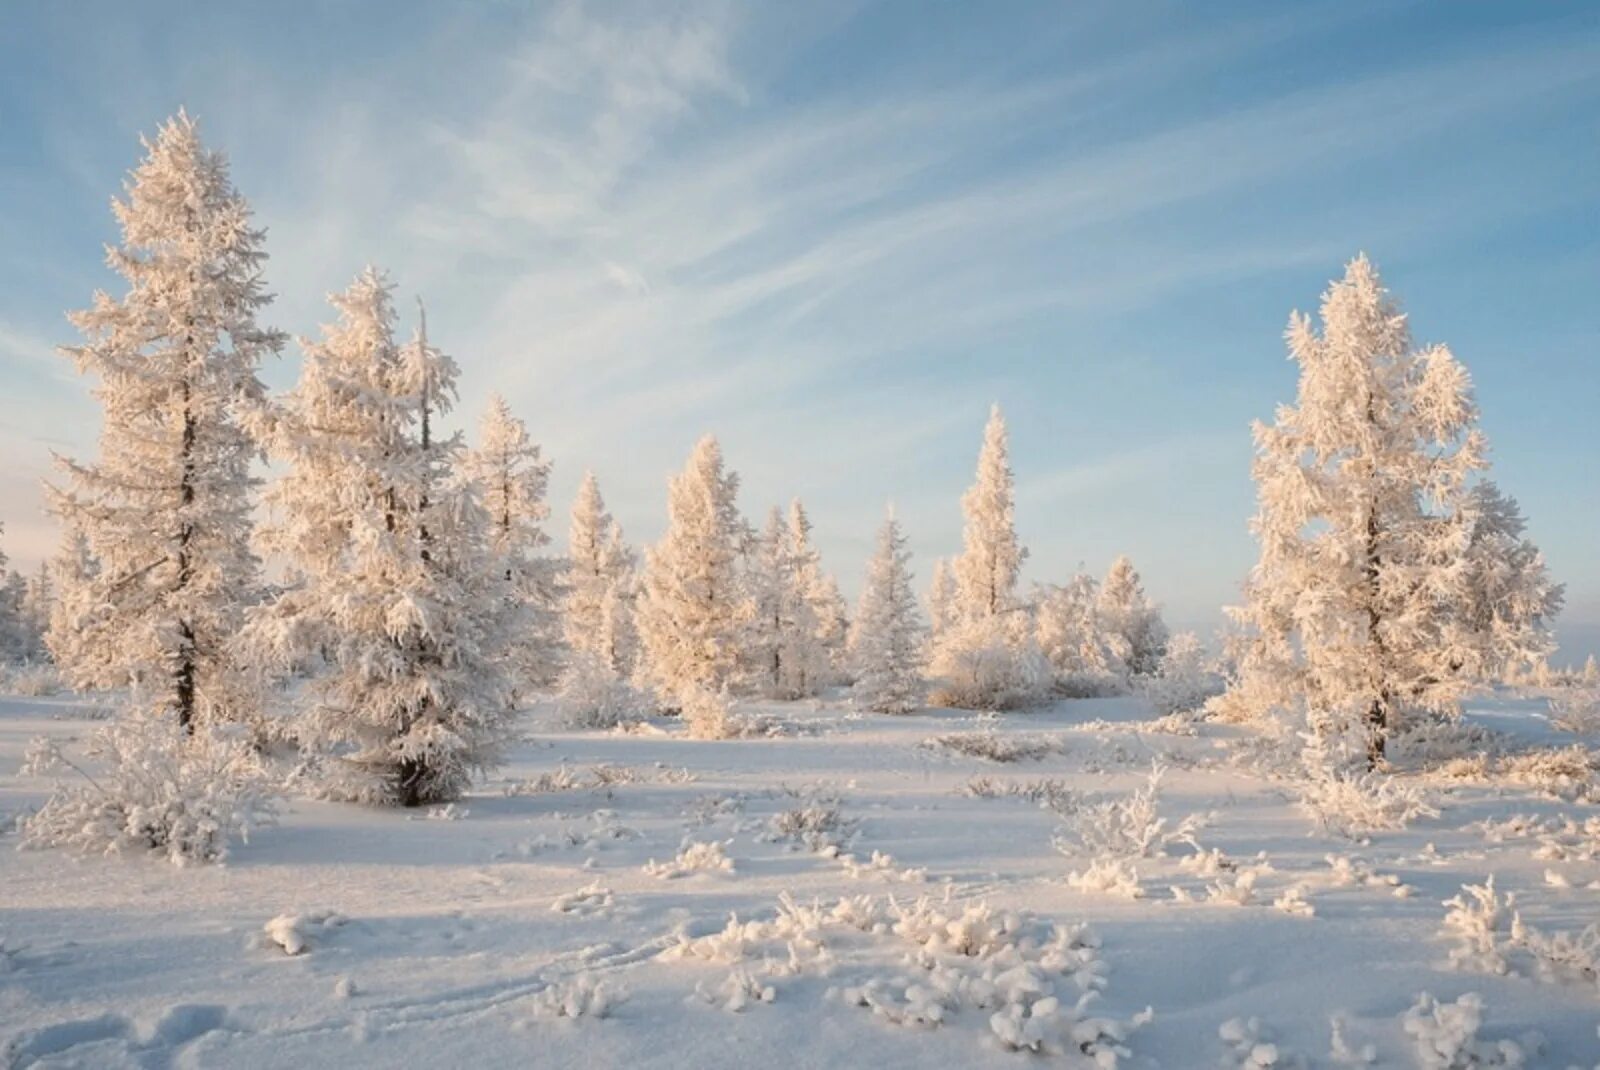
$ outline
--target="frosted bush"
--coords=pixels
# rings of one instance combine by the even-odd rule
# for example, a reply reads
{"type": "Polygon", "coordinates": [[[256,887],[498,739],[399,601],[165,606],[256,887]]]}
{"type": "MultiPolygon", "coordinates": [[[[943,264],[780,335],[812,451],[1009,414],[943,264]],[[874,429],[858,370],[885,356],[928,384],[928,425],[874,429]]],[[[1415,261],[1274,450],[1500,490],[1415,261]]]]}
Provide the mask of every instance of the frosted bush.
{"type": "Polygon", "coordinates": [[[1502,898],[1495,888],[1492,874],[1483,885],[1464,885],[1460,893],[1443,903],[1448,909],[1442,926],[1445,933],[1456,941],[1457,945],[1450,953],[1450,964],[1456,968],[1498,974],[1508,973],[1509,966],[1503,945],[1515,912],[1515,894],[1510,892],[1502,898]]]}
{"type": "Polygon", "coordinates": [[[1137,871],[1131,863],[1124,859],[1103,859],[1092,862],[1085,870],[1068,872],[1067,884],[1076,890],[1089,894],[1103,894],[1121,898],[1136,899],[1143,896],[1137,871]]]}
{"type": "Polygon", "coordinates": [[[822,792],[811,792],[804,796],[802,805],[781,811],[771,819],[767,835],[769,840],[790,841],[814,852],[838,854],[853,841],[859,830],[859,821],[843,816],[840,800],[835,796],[822,792]]]}
{"type": "Polygon", "coordinates": [[[1004,618],[994,617],[951,624],[934,643],[928,671],[935,682],[929,700],[936,706],[982,710],[1003,710],[1025,708],[1044,701],[1053,682],[1050,666],[1031,637],[1013,635],[1004,618]]]}
{"type": "Polygon", "coordinates": [[[988,777],[972,777],[963,788],[962,793],[973,798],[1021,798],[1061,815],[1076,811],[1083,803],[1083,795],[1058,778],[1040,778],[1031,780],[998,782],[988,777]]]}
{"type": "Polygon", "coordinates": [[[675,879],[699,872],[715,872],[734,873],[734,864],[726,855],[724,850],[732,841],[717,841],[699,842],[685,839],[675,858],[665,862],[658,862],[653,858],[643,867],[647,874],[663,879],[675,879]]]}
{"type": "Polygon", "coordinates": [[[1255,1016],[1247,1019],[1233,1018],[1223,1023],[1217,1031],[1224,1050],[1221,1065],[1229,1070],[1279,1070],[1290,1067],[1305,1067],[1304,1060],[1287,1054],[1271,1038],[1271,1034],[1255,1016]]]}
{"type": "Polygon", "coordinates": [[[1491,1067],[1520,1068],[1528,1065],[1526,1054],[1521,1046],[1509,1039],[1492,1042],[1479,1040],[1477,1035],[1484,1018],[1483,1001],[1476,993],[1467,993],[1453,1003],[1441,1003],[1428,993],[1423,991],[1418,997],[1417,1003],[1405,1013],[1402,1023],[1405,1033],[1412,1038],[1415,1057],[1421,1070],[1468,1070],[1491,1067]]]}
{"type": "Polygon", "coordinates": [[[1181,714],[1198,710],[1222,691],[1221,681],[1208,667],[1204,649],[1198,638],[1193,633],[1183,632],[1171,638],[1154,674],[1135,678],[1138,692],[1161,715],[1181,714]]]}
{"type": "Polygon", "coordinates": [[[710,988],[703,982],[696,983],[695,994],[700,1000],[730,1012],[738,1013],[753,1005],[760,1003],[772,1003],[777,995],[775,987],[758,979],[746,969],[736,967],[717,988],[710,988]]]}
{"type": "Polygon", "coordinates": [[[1364,839],[1373,832],[1403,829],[1418,817],[1437,817],[1439,812],[1428,803],[1420,790],[1379,773],[1322,772],[1309,777],[1300,790],[1298,805],[1312,820],[1317,832],[1355,840],[1364,839]]]}
{"type": "Polygon", "coordinates": [[[1158,764],[1153,766],[1145,785],[1128,796],[1084,804],[1065,817],[1053,841],[1057,850],[1068,856],[1089,857],[1097,860],[1148,857],[1161,853],[1172,843],[1186,843],[1195,847],[1194,836],[1205,823],[1203,815],[1189,814],[1173,826],[1159,814],[1160,788],[1165,769],[1158,764]]]}
{"type": "Polygon", "coordinates": [[[614,669],[609,659],[589,651],[575,651],[562,675],[556,697],[557,709],[564,723],[570,727],[606,729],[647,717],[654,708],[649,695],[635,687],[614,669]]]}
{"type": "Polygon", "coordinates": [[[1524,921],[1516,908],[1515,893],[1497,893],[1492,875],[1484,885],[1465,885],[1459,894],[1444,903],[1449,908],[1443,923],[1443,932],[1457,942],[1450,954],[1450,962],[1455,968],[1479,972],[1530,976],[1550,984],[1573,983],[1600,993],[1600,923],[1592,923],[1576,933],[1547,933],[1524,921]]]}
{"type": "Polygon", "coordinates": [[[720,740],[732,738],[739,733],[731,717],[729,701],[725,695],[703,688],[692,688],[681,699],[681,714],[691,738],[702,740],[720,740]]]}
{"type": "Polygon", "coordinates": [[[603,981],[597,981],[587,976],[580,976],[568,982],[552,982],[533,997],[535,1013],[542,1017],[575,1019],[582,1018],[604,1019],[610,1017],[616,1008],[629,1000],[626,989],[609,985],[603,981]]]}
{"type": "Polygon", "coordinates": [[[43,807],[24,822],[22,846],[29,848],[63,847],[87,855],[151,850],[177,864],[222,861],[234,839],[247,842],[251,830],[273,820],[278,795],[260,767],[259,757],[246,742],[204,729],[190,738],[170,719],[136,718],[113,723],[95,732],[88,751],[103,769],[96,776],[66,758],[55,744],[37,742],[30,750],[25,772],[45,772],[64,768],[78,775],[82,783],[58,785],[43,807]]]}
{"type": "Polygon", "coordinates": [[[556,912],[581,916],[603,914],[609,912],[614,904],[614,892],[596,881],[578,890],[557,896],[552,903],[552,910],[556,912]]]}

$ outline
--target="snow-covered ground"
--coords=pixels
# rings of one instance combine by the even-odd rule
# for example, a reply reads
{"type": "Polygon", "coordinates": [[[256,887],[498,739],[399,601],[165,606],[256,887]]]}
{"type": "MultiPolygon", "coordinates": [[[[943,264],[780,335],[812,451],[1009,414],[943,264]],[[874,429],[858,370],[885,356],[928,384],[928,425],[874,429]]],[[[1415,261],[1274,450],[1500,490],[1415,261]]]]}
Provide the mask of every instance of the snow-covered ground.
{"type": "MultiPolygon", "coordinates": [[[[1110,1034],[1126,1030],[1124,1066],[1335,1066],[1330,1016],[1341,1016],[1344,1057],[1359,1065],[1369,1044],[1377,1066],[1502,1064],[1421,1062],[1404,1017],[1426,991],[1455,1015],[1466,992],[1482,996],[1482,1040],[1516,1039],[1531,1067],[1600,1064],[1600,988],[1578,958],[1553,964],[1514,946],[1504,976],[1484,947],[1453,965],[1444,901],[1491,876],[1542,938],[1577,934],[1600,913],[1600,805],[1498,780],[1409,777],[1439,812],[1360,843],[1321,832],[1293,801],[1296,785],[1238,763],[1240,730],[1203,724],[1194,735],[1160,731],[1139,699],[1080,700],[992,721],[950,710],[902,717],[861,716],[831,702],[741,706],[771,719],[771,737],[697,743],[671,725],[632,734],[560,731],[537,709],[511,764],[453,808],[411,814],[296,799],[224,865],[180,868],[139,856],[82,860],[60,851],[13,851],[14,831],[0,843],[0,1047],[8,1066],[145,1067],[585,1066],[771,1067],[1028,1065],[1040,1056],[1006,1050],[1011,1045],[1115,1047],[1110,1034]],[[1092,888],[1117,880],[1051,845],[1065,821],[1144,786],[1153,760],[1168,765],[1156,803],[1166,823],[1132,865],[1142,898],[1092,888]],[[1020,752],[1008,763],[960,753],[998,743],[1020,752]],[[1191,813],[1202,820],[1191,839],[1173,835],[1191,813]],[[1103,991],[1078,1011],[1082,991],[1103,991]]],[[[79,699],[0,699],[0,826],[46,797],[49,781],[19,773],[27,741],[40,734],[80,742],[95,726],[79,699]]],[[[1536,700],[1480,701],[1468,716],[1530,744],[1560,745],[1536,700]]]]}

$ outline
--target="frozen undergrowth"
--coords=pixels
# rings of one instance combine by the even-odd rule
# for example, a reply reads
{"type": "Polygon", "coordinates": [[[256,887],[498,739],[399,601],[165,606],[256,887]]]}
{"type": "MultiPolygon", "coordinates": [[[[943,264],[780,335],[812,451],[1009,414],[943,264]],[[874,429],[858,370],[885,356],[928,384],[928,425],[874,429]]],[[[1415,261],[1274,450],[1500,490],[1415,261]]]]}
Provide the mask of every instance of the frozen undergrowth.
{"type": "Polygon", "coordinates": [[[1448,910],[1442,924],[1442,933],[1456,942],[1448,957],[1452,966],[1466,971],[1528,977],[1555,984],[1569,983],[1581,986],[1600,998],[1600,923],[1592,923],[1577,932],[1547,933],[1524,921],[1516,906],[1516,893],[1499,893],[1492,876],[1482,885],[1465,885],[1459,894],[1444,902],[1448,910]]]}
{"type": "Polygon", "coordinates": [[[1510,1070],[1535,1065],[1528,1062],[1529,1055],[1540,1053],[1537,1040],[1524,1044],[1507,1039],[1495,1041],[1479,1040],[1478,1034],[1484,1019],[1484,1001],[1475,993],[1466,993],[1453,1003],[1442,1003],[1429,993],[1423,992],[1402,1020],[1404,1031],[1412,1040],[1414,1055],[1421,1070],[1472,1070],[1476,1068],[1504,1067],[1510,1070]]]}
{"type": "Polygon", "coordinates": [[[331,910],[316,911],[278,915],[267,922],[262,929],[263,944],[278,947],[285,955],[296,956],[313,949],[325,940],[330,933],[346,924],[347,920],[343,915],[331,910]]]}
{"type": "Polygon", "coordinates": [[[725,850],[733,841],[697,841],[686,839],[673,859],[658,863],[653,857],[643,868],[647,874],[663,879],[675,879],[702,872],[735,873],[733,860],[728,858],[725,850]]]}
{"type": "Polygon", "coordinates": [[[95,732],[88,750],[98,769],[94,774],[67,757],[56,742],[40,738],[31,743],[22,770],[33,775],[71,771],[79,783],[59,783],[43,807],[23,822],[22,846],[29,848],[64,848],[86,855],[152,851],[179,865],[223,861],[233,840],[247,842],[251,831],[275,819],[279,791],[264,773],[259,758],[246,741],[203,730],[190,737],[171,719],[130,719],[111,723],[95,732]]]}
{"type": "Polygon", "coordinates": [[[1311,819],[1317,833],[1359,841],[1365,840],[1374,832],[1404,829],[1418,817],[1438,817],[1439,811],[1431,805],[1418,788],[1386,775],[1374,773],[1353,774],[1325,772],[1308,778],[1300,789],[1298,805],[1311,819]]]}
{"type": "Polygon", "coordinates": [[[1043,736],[1008,733],[1003,734],[990,728],[970,731],[947,733],[930,737],[919,745],[924,748],[1001,764],[1040,760],[1051,755],[1064,752],[1066,748],[1064,741],[1043,736]]]}
{"type": "Polygon", "coordinates": [[[609,1018],[616,1008],[627,1002],[629,995],[626,989],[583,975],[569,981],[553,982],[536,994],[532,1000],[535,1013],[540,1018],[578,1019],[582,1018],[601,1019],[609,1018]]]}
{"type": "Polygon", "coordinates": [[[1208,823],[1206,815],[1190,814],[1172,824],[1158,812],[1165,767],[1154,765],[1145,784],[1128,795],[1082,803],[1064,815],[1053,840],[1056,850],[1069,858],[1092,860],[1089,869],[1069,875],[1069,882],[1081,890],[1100,890],[1130,896],[1138,881],[1130,860],[1160,855],[1173,844],[1186,844],[1199,851],[1194,835],[1208,823]]]}

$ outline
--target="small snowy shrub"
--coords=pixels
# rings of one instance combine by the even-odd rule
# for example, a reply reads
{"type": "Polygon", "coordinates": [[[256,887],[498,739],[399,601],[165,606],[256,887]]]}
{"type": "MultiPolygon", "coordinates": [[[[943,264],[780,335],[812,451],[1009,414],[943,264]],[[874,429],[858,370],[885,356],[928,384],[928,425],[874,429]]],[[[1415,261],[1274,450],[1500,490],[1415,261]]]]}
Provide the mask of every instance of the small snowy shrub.
{"type": "Polygon", "coordinates": [[[1171,638],[1154,674],[1136,678],[1136,689],[1160,715],[1180,714],[1198,710],[1222,691],[1221,682],[1208,668],[1204,648],[1194,633],[1184,632],[1171,638]]]}
{"type": "Polygon", "coordinates": [[[44,697],[56,694],[64,688],[60,674],[54,665],[46,663],[35,665],[25,665],[14,668],[4,679],[4,686],[13,694],[25,697],[44,697]]]}
{"type": "Polygon", "coordinates": [[[320,911],[300,914],[285,914],[274,917],[263,926],[263,934],[266,942],[279,948],[288,956],[296,956],[316,946],[332,930],[344,925],[347,919],[334,911],[320,911]]]}
{"type": "Polygon", "coordinates": [[[663,879],[675,879],[699,872],[715,872],[734,873],[734,862],[727,857],[724,850],[732,841],[715,841],[701,842],[685,839],[676,857],[666,862],[658,862],[653,858],[643,867],[647,874],[663,879]]]}
{"type": "Polygon", "coordinates": [[[1068,885],[1078,891],[1088,894],[1105,894],[1120,898],[1137,899],[1143,896],[1137,871],[1131,863],[1124,859],[1100,859],[1092,862],[1085,870],[1068,872],[1067,881],[1068,885]]]}
{"type": "Polygon", "coordinates": [[[928,749],[943,750],[963,756],[1004,764],[1027,760],[1032,761],[1039,760],[1053,753],[1059,753],[1063,748],[1061,742],[1043,737],[1014,734],[1002,735],[991,728],[977,731],[948,733],[928,738],[919,745],[928,749]]]}
{"type": "Polygon", "coordinates": [[[702,740],[720,740],[732,738],[739,734],[730,714],[730,703],[725,695],[703,688],[694,688],[682,697],[681,714],[691,738],[702,740]]]}
{"type": "Polygon", "coordinates": [[[836,796],[822,792],[813,792],[803,796],[803,805],[779,812],[770,821],[768,839],[792,841],[814,852],[839,853],[853,841],[859,829],[859,820],[843,817],[840,801],[836,796]]]}
{"type": "Polygon", "coordinates": [[[24,823],[22,845],[29,848],[64,847],[86,855],[153,850],[176,864],[222,861],[235,838],[247,842],[250,830],[271,820],[276,811],[276,793],[260,768],[258,757],[248,743],[205,730],[189,737],[170,719],[138,718],[112,723],[94,733],[88,752],[106,767],[97,777],[65,758],[57,747],[48,743],[31,748],[25,772],[42,772],[64,767],[80,776],[82,784],[59,785],[44,806],[24,823]]]}
{"type": "Polygon", "coordinates": [[[1449,909],[1443,923],[1443,931],[1458,944],[1450,953],[1451,965],[1459,969],[1496,974],[1530,975],[1551,984],[1573,983],[1600,992],[1600,923],[1594,923],[1575,933],[1558,932],[1550,935],[1525,922],[1516,908],[1514,892],[1502,896],[1496,891],[1492,875],[1484,885],[1464,885],[1460,894],[1444,902],[1449,909]]]}
{"type": "Polygon", "coordinates": [[[1600,689],[1590,688],[1572,688],[1553,694],[1550,699],[1550,722],[1556,729],[1585,737],[1600,737],[1600,689]]]}
{"type": "Polygon", "coordinates": [[[999,617],[952,624],[934,643],[928,671],[935,682],[929,700],[936,706],[993,711],[1025,708],[1040,703],[1047,695],[1052,683],[1051,667],[1031,637],[1015,637],[999,617]]]}
{"type": "Polygon", "coordinates": [[[1482,998],[1475,993],[1467,993],[1453,1003],[1441,1003],[1428,993],[1423,991],[1418,997],[1417,1003],[1403,1016],[1403,1029],[1412,1038],[1417,1062],[1421,1070],[1468,1070],[1492,1067],[1519,1068],[1529,1065],[1523,1047],[1509,1040],[1491,1042],[1479,1040],[1477,1035],[1484,1017],[1482,998]]]}
{"type": "Polygon", "coordinates": [[[1311,775],[1300,789],[1299,806],[1312,820],[1317,832],[1355,840],[1363,839],[1373,832],[1403,829],[1418,817],[1437,817],[1439,812],[1428,803],[1419,789],[1402,784],[1391,777],[1375,773],[1324,772],[1311,775]]]}
{"type": "Polygon", "coordinates": [[[563,722],[571,727],[609,729],[628,722],[640,720],[651,712],[652,704],[648,695],[636,688],[614,669],[609,659],[587,651],[576,651],[561,677],[556,697],[556,705],[563,722]]]}
{"type": "Polygon", "coordinates": [[[1160,788],[1165,769],[1156,763],[1144,785],[1128,796],[1087,803],[1065,817],[1055,836],[1054,845],[1064,855],[1102,860],[1150,857],[1160,853],[1173,843],[1194,844],[1194,835],[1206,822],[1202,815],[1192,814],[1182,818],[1174,828],[1159,813],[1160,788]]]}
{"type": "Polygon", "coordinates": [[[1551,797],[1573,802],[1600,802],[1600,756],[1578,743],[1565,748],[1545,748],[1503,757],[1495,769],[1499,778],[1510,783],[1530,787],[1551,797]]]}
{"type": "Polygon", "coordinates": [[[569,982],[552,982],[533,997],[535,1011],[540,1017],[573,1019],[584,1018],[604,1019],[610,1017],[615,1009],[628,1000],[627,990],[607,985],[604,981],[597,981],[587,976],[580,976],[569,982]]]}
{"type": "Polygon", "coordinates": [[[1304,1061],[1288,1055],[1271,1038],[1271,1034],[1255,1016],[1247,1019],[1233,1018],[1223,1023],[1217,1031],[1224,1050],[1221,1065],[1229,1070],[1277,1070],[1293,1066],[1305,1066],[1304,1061]]]}
{"type": "Polygon", "coordinates": [[[746,969],[736,968],[730,972],[721,985],[714,989],[701,982],[696,983],[695,996],[704,1002],[733,1013],[738,1013],[753,1005],[760,1003],[772,1003],[777,995],[775,987],[758,979],[746,969]]]}

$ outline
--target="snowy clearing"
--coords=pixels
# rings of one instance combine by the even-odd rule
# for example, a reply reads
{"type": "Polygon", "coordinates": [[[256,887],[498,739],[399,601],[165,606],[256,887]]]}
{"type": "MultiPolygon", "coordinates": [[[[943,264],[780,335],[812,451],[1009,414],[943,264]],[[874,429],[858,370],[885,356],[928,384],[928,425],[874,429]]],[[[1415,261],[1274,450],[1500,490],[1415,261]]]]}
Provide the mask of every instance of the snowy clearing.
{"type": "MultiPolygon", "coordinates": [[[[1582,930],[1600,917],[1600,809],[1551,783],[1472,778],[1456,768],[1395,778],[1439,812],[1353,841],[1303,809],[1300,785],[1263,776],[1239,728],[1158,720],[1140,698],[1074,700],[999,718],[946,710],[899,717],[856,714],[837,701],[737,705],[778,733],[761,739],[694,741],[672,720],[631,732],[565,731],[553,704],[531,710],[509,765],[447,810],[403,812],[295,799],[219,866],[174,867],[149,854],[81,860],[64,851],[16,851],[15,817],[45,800],[51,781],[20,773],[29,740],[45,734],[72,756],[96,725],[92,703],[64,697],[0,699],[0,1010],[0,1050],[11,1067],[278,1067],[403,1065],[425,1050],[430,1065],[918,1067],[1028,1064],[1045,1052],[1057,1066],[1594,1066],[1600,1062],[1600,987],[1582,930]],[[979,731],[1026,745],[1001,763],[928,740],[979,731]],[[1094,864],[1116,867],[1129,888],[1068,878],[1094,864]],[[1493,877],[1498,913],[1469,890],[1493,877]],[[1073,843],[1095,844],[1096,857],[1071,857],[1073,843]]],[[[1501,697],[1472,704],[1466,718],[1531,746],[1561,745],[1541,700],[1501,697]]]]}

